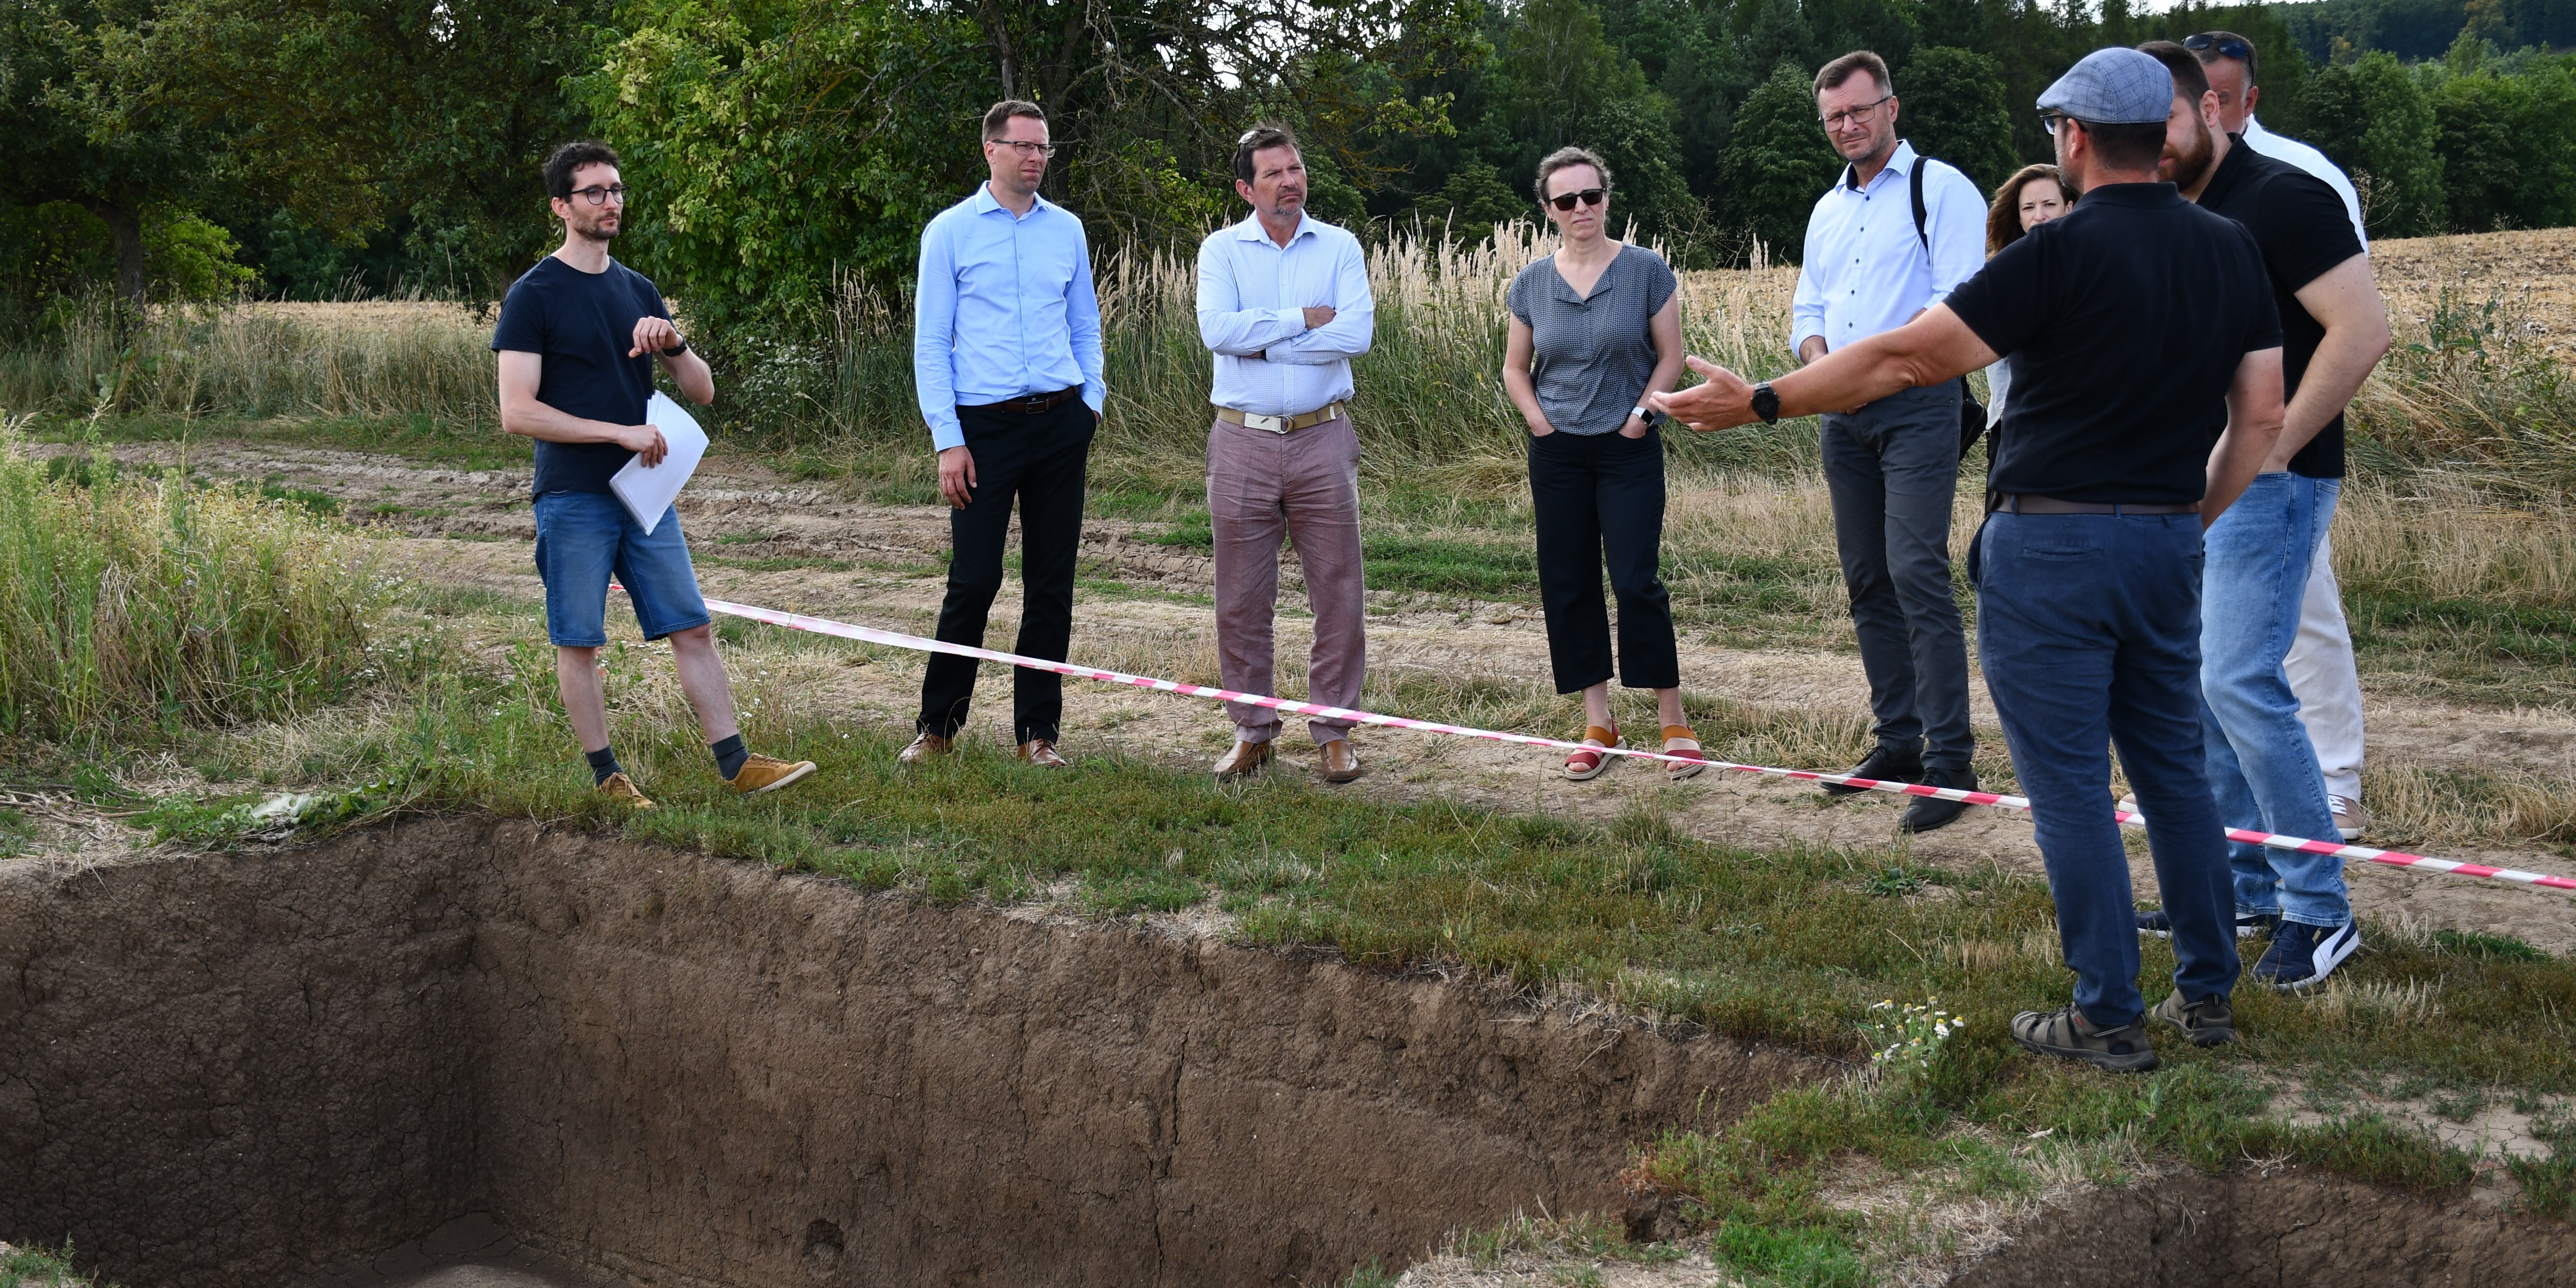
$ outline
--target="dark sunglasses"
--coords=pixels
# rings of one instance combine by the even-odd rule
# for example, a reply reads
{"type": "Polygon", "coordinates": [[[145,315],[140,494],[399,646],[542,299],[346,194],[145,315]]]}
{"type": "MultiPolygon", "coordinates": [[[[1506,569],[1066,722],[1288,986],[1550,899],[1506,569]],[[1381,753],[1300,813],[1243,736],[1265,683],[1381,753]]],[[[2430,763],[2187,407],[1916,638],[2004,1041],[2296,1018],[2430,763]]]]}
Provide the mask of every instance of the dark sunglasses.
{"type": "Polygon", "coordinates": [[[2187,50],[2197,53],[2214,49],[2219,55],[2252,65],[2254,54],[2252,48],[2242,40],[2231,38],[2220,38],[2207,33],[2190,35],[2182,43],[2187,50]]]}
{"type": "Polygon", "coordinates": [[[1553,205],[1559,212],[1571,212],[1579,201],[1586,206],[1600,206],[1606,199],[1606,189],[1597,187],[1563,194],[1547,199],[1547,203],[1553,205]]]}

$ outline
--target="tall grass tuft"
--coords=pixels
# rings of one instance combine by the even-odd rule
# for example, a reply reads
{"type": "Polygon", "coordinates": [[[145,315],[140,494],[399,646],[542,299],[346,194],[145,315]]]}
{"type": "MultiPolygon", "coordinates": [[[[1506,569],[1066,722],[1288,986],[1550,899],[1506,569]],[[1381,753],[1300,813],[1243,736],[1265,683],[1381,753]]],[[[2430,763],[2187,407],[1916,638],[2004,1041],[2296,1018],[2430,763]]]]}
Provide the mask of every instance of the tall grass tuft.
{"type": "Polygon", "coordinates": [[[18,345],[0,350],[0,406],[74,414],[219,415],[245,417],[405,417],[422,414],[453,422],[491,423],[497,414],[489,322],[466,307],[423,300],[355,301],[304,304],[244,303],[218,308],[159,305],[141,318],[112,301],[101,299],[65,310],[47,327],[18,345]]]}
{"type": "Polygon", "coordinates": [[[196,487],[176,476],[121,475],[103,457],[63,470],[25,455],[14,423],[0,426],[0,733],[56,741],[185,724],[214,725],[291,714],[332,696],[367,669],[369,620],[386,589],[365,536],[239,486],[196,487]]]}

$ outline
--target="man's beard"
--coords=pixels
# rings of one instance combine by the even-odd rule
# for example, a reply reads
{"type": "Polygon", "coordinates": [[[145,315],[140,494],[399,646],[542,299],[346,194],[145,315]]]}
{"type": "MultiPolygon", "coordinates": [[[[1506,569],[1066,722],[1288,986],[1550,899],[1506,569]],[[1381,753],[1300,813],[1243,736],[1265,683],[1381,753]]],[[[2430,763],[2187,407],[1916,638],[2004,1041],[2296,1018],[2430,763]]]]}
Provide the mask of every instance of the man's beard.
{"type": "Polygon", "coordinates": [[[610,227],[605,219],[595,219],[586,223],[575,222],[574,227],[575,234],[587,240],[602,242],[612,241],[618,234],[616,227],[610,227]]]}
{"type": "Polygon", "coordinates": [[[2205,178],[2213,162],[2214,142],[2205,125],[2196,134],[2196,147],[2190,152],[2177,155],[2171,163],[2171,180],[2179,188],[2188,190],[2196,186],[2205,178]]]}

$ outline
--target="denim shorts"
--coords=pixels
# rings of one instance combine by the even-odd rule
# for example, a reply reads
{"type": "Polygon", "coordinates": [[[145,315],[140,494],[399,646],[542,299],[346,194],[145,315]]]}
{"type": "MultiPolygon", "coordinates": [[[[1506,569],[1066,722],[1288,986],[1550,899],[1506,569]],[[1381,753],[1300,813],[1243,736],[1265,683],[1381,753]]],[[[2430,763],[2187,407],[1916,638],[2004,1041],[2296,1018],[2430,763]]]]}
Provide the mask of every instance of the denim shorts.
{"type": "Polygon", "coordinates": [[[558,647],[593,648],[605,646],[605,601],[612,574],[624,589],[647,641],[711,623],[695,577],[676,510],[668,509],[648,536],[617,497],[609,493],[551,492],[538,496],[534,504],[537,532],[534,558],[546,590],[546,616],[550,641],[558,647]]]}

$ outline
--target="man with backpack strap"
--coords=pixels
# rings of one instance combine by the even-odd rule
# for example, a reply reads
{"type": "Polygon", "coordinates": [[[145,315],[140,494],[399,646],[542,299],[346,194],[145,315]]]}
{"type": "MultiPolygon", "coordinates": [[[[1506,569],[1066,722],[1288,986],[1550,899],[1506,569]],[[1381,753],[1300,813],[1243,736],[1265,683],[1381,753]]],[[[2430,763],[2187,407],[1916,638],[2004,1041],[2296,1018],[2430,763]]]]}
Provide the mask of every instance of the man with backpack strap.
{"type": "MultiPolygon", "coordinates": [[[[1835,516],[1837,543],[1871,698],[1876,746],[1852,772],[1859,777],[1974,788],[1963,627],[1952,592],[1948,548],[1961,442],[1963,384],[1953,381],[1935,387],[1907,389],[1857,408],[1824,415],[1820,446],[1835,516]]],[[[1795,302],[1792,343],[1802,364],[1912,320],[1982,268],[1986,203],[1974,183],[1950,165],[1919,156],[1896,132],[1899,106],[1885,63],[1874,53],[1859,50],[1827,63],[1814,80],[1820,119],[1832,143],[1850,165],[1818,202],[1808,226],[1795,302]]],[[[1953,821],[1965,808],[1955,802],[1919,797],[1904,815],[1903,828],[1921,832],[1953,821]]]]}

